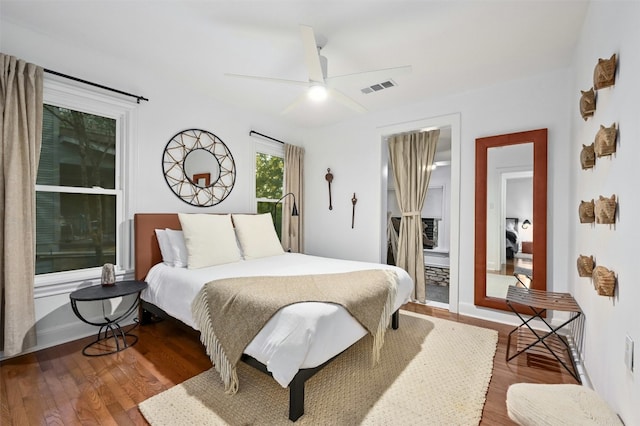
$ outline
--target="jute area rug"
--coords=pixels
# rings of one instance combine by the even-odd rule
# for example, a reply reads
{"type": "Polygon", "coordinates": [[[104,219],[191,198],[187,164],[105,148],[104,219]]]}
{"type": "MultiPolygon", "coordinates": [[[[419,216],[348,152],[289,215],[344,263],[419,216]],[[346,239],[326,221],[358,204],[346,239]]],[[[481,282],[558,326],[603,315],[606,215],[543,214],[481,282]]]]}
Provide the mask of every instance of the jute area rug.
{"type": "MultiPolygon", "coordinates": [[[[496,331],[417,314],[401,311],[400,329],[387,331],[379,365],[371,367],[371,337],[366,336],[305,383],[305,414],[297,421],[296,425],[477,425],[480,420],[492,371],[498,336],[496,331]]],[[[235,396],[225,395],[218,375],[213,368],[142,402],[139,406],[140,411],[151,425],[278,425],[292,424],[288,419],[288,390],[281,387],[270,377],[241,362],[238,367],[240,390],[235,396]]]]}

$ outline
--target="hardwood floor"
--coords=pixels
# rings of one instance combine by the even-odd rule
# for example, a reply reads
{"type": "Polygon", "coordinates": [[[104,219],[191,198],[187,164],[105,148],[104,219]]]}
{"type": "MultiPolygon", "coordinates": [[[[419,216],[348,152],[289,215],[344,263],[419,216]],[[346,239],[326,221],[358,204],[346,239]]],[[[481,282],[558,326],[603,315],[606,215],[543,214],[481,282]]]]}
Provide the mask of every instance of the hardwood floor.
{"type": "MultiPolygon", "coordinates": [[[[211,365],[196,332],[173,320],[165,321],[137,328],[134,333],[140,336],[136,345],[116,354],[100,357],[87,357],[82,355],[82,349],[93,337],[79,340],[0,362],[0,424],[17,426],[46,424],[61,425],[103,424],[108,425],[147,425],[136,404],[208,369],[211,365]]],[[[540,366],[527,365],[526,356],[520,356],[507,364],[505,360],[507,333],[511,330],[511,326],[451,314],[447,311],[410,303],[405,309],[412,311],[460,322],[495,329],[500,333],[493,373],[480,425],[511,425],[506,413],[505,399],[508,385],[518,382],[547,383],[576,383],[574,379],[555,364],[550,363],[540,366]]]]}

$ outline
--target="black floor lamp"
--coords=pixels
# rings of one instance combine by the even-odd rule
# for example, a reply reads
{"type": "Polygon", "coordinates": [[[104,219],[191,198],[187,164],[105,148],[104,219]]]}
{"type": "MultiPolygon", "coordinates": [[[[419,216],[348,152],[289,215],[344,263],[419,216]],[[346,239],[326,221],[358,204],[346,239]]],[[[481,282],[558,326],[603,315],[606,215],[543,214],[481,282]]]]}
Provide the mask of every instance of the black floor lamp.
{"type": "Polygon", "coordinates": [[[277,206],[284,198],[288,196],[292,196],[293,198],[293,205],[291,213],[291,216],[299,216],[298,210],[296,205],[296,201],[294,193],[291,192],[286,194],[282,197],[275,203],[273,208],[272,211],[272,215],[275,225],[276,216],[277,206]]]}

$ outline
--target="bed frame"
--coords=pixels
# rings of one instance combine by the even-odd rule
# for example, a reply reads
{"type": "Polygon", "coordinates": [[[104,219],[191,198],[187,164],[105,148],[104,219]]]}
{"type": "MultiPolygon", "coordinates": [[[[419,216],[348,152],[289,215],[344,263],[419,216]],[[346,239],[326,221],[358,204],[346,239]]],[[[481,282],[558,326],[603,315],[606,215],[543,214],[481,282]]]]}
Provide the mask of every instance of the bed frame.
{"type": "MultiPolygon", "coordinates": [[[[134,215],[134,227],[135,279],[143,281],[152,266],[163,261],[154,229],[182,229],[177,213],[139,213],[134,215]]],[[[289,419],[294,422],[304,414],[304,386],[306,381],[341,354],[339,354],[317,367],[299,370],[289,385],[289,419]]],[[[153,316],[164,317],[170,316],[160,308],[148,302],[141,300],[139,316],[140,323],[144,325],[150,322],[153,316]]],[[[267,374],[271,375],[266,366],[251,356],[243,354],[241,360],[247,364],[267,374]]],[[[392,314],[391,325],[394,330],[399,328],[399,310],[392,314]]]]}

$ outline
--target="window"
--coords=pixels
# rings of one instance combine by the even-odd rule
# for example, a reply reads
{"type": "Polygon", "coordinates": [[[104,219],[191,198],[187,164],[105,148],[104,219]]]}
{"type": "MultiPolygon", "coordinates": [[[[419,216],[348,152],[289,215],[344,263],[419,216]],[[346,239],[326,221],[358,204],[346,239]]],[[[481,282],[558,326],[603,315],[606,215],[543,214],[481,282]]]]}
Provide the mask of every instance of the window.
{"type": "Polygon", "coordinates": [[[260,143],[256,148],[255,178],[257,213],[267,213],[274,214],[274,207],[276,207],[274,224],[279,238],[281,235],[282,203],[274,205],[283,196],[284,158],[284,150],[281,144],[273,145],[260,143]]]}
{"type": "Polygon", "coordinates": [[[123,241],[129,240],[120,229],[124,216],[124,203],[122,185],[122,149],[128,136],[129,114],[134,104],[45,78],[42,141],[36,188],[36,286],[43,283],[43,277],[58,276],[53,282],[70,282],[68,275],[61,279],[58,273],[65,274],[82,272],[78,279],[97,278],[104,263],[114,263],[120,272],[128,266],[123,241]]]}

